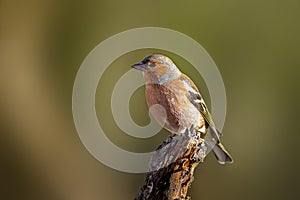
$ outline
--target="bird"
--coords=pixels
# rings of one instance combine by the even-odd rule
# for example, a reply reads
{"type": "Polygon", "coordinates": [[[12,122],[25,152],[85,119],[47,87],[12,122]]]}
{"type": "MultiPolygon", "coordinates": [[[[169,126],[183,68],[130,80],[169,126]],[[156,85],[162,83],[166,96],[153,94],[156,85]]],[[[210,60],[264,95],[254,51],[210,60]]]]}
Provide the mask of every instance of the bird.
{"type": "Polygon", "coordinates": [[[220,139],[221,132],[217,129],[210,113],[198,89],[192,80],[188,76],[181,72],[170,58],[162,54],[153,54],[146,57],[139,63],[132,65],[132,68],[142,71],[142,73],[146,83],[146,101],[149,108],[154,105],[160,105],[164,110],[163,112],[158,110],[151,112],[155,120],[162,124],[164,128],[173,134],[183,134],[188,127],[193,127],[200,132],[202,136],[205,136],[206,143],[213,151],[217,159],[220,164],[230,163],[234,162],[232,158],[221,142],[220,139]],[[165,119],[163,116],[165,113],[165,119]]]}

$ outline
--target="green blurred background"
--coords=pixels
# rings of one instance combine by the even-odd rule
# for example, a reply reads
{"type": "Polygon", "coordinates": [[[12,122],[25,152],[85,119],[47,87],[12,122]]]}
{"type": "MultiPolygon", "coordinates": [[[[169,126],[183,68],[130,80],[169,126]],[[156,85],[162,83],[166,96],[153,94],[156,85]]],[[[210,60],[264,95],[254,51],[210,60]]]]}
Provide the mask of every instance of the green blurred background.
{"type": "MultiPolygon", "coordinates": [[[[15,1],[1,0],[0,5],[0,70],[0,122],[1,126],[0,153],[0,199],[20,199],[67,200],[132,199],[144,181],[145,174],[130,174],[117,171],[105,166],[91,156],[82,144],[75,129],[72,114],[72,88],[76,73],[87,54],[100,42],[119,32],[138,27],[153,26],[169,28],[186,34],[202,44],[217,64],[222,75],[227,92],[228,110],[222,139],[234,157],[234,164],[222,166],[217,163],[213,155],[209,155],[204,163],[197,168],[193,185],[189,192],[193,199],[296,199],[300,197],[298,190],[300,185],[298,144],[299,134],[299,107],[300,62],[299,55],[300,37],[300,0],[293,0],[211,1],[145,0],[123,1],[68,1],[64,0],[44,1],[15,1]]],[[[102,123],[110,139],[119,146],[125,149],[138,152],[152,151],[167,136],[165,132],[147,140],[131,138],[123,133],[116,126],[108,107],[113,86],[120,76],[130,69],[129,66],[155,50],[144,49],[123,55],[112,64],[105,73],[104,78],[100,80],[96,96],[98,116],[106,119],[102,123]]],[[[149,123],[142,87],[132,97],[130,107],[132,117],[140,125],[149,123]]],[[[201,78],[186,61],[175,55],[167,53],[173,58],[179,66],[187,66],[182,70],[192,77],[201,88],[205,97],[209,103],[207,90],[201,78]]]]}

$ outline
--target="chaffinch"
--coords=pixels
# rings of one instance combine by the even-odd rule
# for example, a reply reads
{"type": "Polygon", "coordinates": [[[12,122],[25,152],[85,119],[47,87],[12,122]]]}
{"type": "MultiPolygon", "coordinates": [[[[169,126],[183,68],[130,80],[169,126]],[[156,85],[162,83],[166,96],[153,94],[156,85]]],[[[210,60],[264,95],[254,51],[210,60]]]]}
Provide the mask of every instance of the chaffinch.
{"type": "Polygon", "coordinates": [[[224,164],[233,162],[232,158],[230,155],[221,143],[219,137],[221,133],[216,128],[209,111],[198,89],[190,78],[181,72],[173,62],[171,59],[166,56],[159,54],[155,54],[145,58],[144,60],[132,66],[134,68],[142,71],[146,84],[146,100],[149,108],[153,105],[158,104],[164,108],[165,116],[165,120],[162,116],[162,112],[151,112],[154,118],[161,124],[163,124],[164,128],[174,134],[184,133],[187,128],[194,127],[205,137],[206,144],[211,147],[219,163],[224,164]]]}

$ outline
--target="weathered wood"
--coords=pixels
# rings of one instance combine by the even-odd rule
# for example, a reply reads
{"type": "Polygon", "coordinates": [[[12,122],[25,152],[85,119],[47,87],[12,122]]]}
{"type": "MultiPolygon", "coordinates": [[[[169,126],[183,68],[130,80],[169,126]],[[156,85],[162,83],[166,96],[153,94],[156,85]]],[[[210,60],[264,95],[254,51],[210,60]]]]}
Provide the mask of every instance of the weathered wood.
{"type": "Polygon", "coordinates": [[[195,169],[201,161],[202,163],[207,151],[204,141],[201,137],[200,133],[191,128],[190,130],[186,130],[185,134],[173,136],[166,139],[157,149],[153,155],[150,164],[149,172],[147,173],[145,182],[136,196],[135,200],[182,200],[191,199],[187,195],[188,190],[194,178],[193,174],[195,169]]]}

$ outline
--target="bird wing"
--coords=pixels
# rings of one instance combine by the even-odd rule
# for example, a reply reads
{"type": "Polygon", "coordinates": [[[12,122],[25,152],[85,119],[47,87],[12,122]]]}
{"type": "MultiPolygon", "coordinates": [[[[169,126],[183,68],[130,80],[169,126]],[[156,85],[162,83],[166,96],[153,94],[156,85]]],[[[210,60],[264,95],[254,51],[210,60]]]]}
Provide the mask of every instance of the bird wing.
{"type": "Polygon", "coordinates": [[[219,142],[219,136],[221,135],[220,131],[218,131],[213,121],[210,113],[198,89],[191,79],[187,76],[184,74],[182,74],[180,78],[183,83],[185,84],[185,88],[189,91],[188,92],[187,96],[190,102],[199,110],[209,127],[209,131],[212,137],[215,141],[215,142],[219,142]]]}

